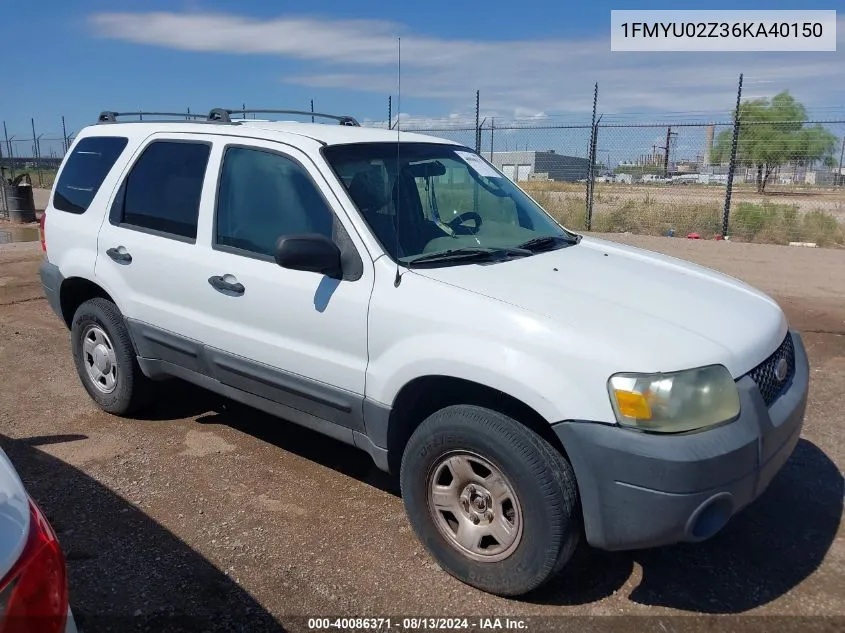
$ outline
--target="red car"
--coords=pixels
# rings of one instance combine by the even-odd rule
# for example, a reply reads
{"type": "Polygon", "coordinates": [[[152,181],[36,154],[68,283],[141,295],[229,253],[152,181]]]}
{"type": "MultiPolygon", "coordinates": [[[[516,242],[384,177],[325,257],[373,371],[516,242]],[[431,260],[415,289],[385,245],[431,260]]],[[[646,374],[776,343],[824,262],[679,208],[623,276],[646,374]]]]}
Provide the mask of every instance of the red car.
{"type": "Polygon", "coordinates": [[[54,531],[42,512],[27,493],[17,473],[5,453],[0,449],[0,633],[76,633],[77,629],[69,605],[65,558],[54,531]]]}

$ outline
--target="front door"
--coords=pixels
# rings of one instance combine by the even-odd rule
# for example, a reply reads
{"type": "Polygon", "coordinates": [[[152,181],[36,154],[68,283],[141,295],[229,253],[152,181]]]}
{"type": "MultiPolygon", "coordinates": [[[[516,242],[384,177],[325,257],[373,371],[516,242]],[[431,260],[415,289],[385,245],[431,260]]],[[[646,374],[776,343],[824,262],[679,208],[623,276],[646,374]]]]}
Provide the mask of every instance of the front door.
{"type": "Polygon", "coordinates": [[[371,260],[349,224],[334,212],[339,205],[324,178],[308,156],[293,147],[267,141],[233,138],[224,141],[221,153],[215,152],[209,171],[220,173],[207,253],[202,256],[206,280],[203,285],[211,328],[205,330],[206,357],[215,379],[314,416],[360,430],[367,357],[367,311],[374,278],[371,260]],[[320,274],[280,268],[274,261],[275,243],[280,236],[315,232],[353,249],[352,255],[363,254],[356,279],[336,280],[320,274]]]}

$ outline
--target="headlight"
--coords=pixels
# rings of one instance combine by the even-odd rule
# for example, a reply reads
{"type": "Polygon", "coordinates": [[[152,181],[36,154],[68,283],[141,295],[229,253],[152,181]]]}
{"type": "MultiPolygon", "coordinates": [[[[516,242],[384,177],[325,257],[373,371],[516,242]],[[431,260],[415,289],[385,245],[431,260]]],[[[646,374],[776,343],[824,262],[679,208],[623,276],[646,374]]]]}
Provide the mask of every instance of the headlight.
{"type": "Polygon", "coordinates": [[[608,386],[610,397],[617,420],[620,424],[654,432],[673,433],[695,430],[723,423],[736,417],[740,410],[739,394],[733,378],[724,366],[713,365],[696,369],[661,374],[616,374],[609,379],[608,386]]]}

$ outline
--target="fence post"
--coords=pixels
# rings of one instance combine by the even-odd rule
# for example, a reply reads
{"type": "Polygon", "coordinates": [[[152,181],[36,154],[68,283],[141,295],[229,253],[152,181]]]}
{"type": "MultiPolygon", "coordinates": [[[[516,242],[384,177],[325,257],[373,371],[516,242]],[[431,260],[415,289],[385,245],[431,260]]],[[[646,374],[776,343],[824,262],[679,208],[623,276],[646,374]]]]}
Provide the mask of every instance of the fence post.
{"type": "Polygon", "coordinates": [[[6,186],[5,177],[4,179],[5,173],[3,170],[3,158],[2,143],[0,143],[0,200],[2,200],[2,210],[6,216],[8,213],[8,206],[6,186]]]}
{"type": "Polygon", "coordinates": [[[491,117],[491,126],[490,130],[491,132],[490,136],[491,140],[490,151],[490,162],[493,163],[494,141],[494,127],[495,119],[491,117]]]}
{"type": "Polygon", "coordinates": [[[5,120],[3,123],[4,134],[7,147],[8,158],[9,162],[10,176],[13,180],[15,178],[14,155],[11,144],[11,140],[8,135],[6,124],[5,120]]]}
{"type": "Polygon", "coordinates": [[[736,166],[736,159],[738,139],[740,126],[740,112],[743,78],[743,74],[740,74],[739,79],[736,104],[736,109],[734,115],[734,123],[728,175],[727,180],[725,202],[722,221],[722,237],[728,237],[729,220],[734,173],[736,166]]]}
{"type": "Polygon", "coordinates": [[[594,94],[592,114],[592,119],[588,157],[589,161],[586,188],[586,202],[585,225],[585,230],[591,230],[593,205],[594,174],[595,154],[595,146],[597,134],[596,115],[597,103],[598,85],[596,81],[594,88],[594,94]]]}
{"type": "Polygon", "coordinates": [[[314,111],[314,101],[312,98],[310,101],[310,110],[312,114],[311,118],[311,122],[314,123],[315,122],[314,111]]]}
{"type": "Polygon", "coordinates": [[[68,137],[66,129],[65,117],[63,115],[62,118],[63,141],[64,152],[62,152],[66,154],[69,148],[68,137]]]}
{"type": "Polygon", "coordinates": [[[480,154],[481,148],[481,132],[479,120],[480,114],[480,92],[478,89],[476,92],[475,121],[476,137],[475,148],[476,152],[480,154]]]}
{"type": "Polygon", "coordinates": [[[388,100],[388,129],[392,129],[392,95],[389,95],[388,100]]]}
{"type": "Polygon", "coordinates": [[[845,159],[845,136],[843,136],[842,148],[840,155],[839,168],[836,180],[837,187],[842,186],[845,182],[845,174],[843,174],[843,159],[845,159]]]}
{"type": "Polygon", "coordinates": [[[43,186],[43,176],[41,170],[39,153],[39,140],[36,134],[34,122],[34,118],[31,118],[31,123],[33,138],[33,151],[35,163],[36,171],[38,172],[39,182],[39,186],[43,186]]]}

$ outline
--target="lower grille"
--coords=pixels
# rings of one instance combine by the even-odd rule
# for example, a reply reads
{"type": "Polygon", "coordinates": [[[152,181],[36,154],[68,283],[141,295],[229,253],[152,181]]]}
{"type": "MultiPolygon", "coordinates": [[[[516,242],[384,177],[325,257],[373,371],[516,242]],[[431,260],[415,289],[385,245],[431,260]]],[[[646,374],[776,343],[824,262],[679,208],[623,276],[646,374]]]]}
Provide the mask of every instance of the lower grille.
{"type": "Polygon", "coordinates": [[[789,332],[784,340],[774,353],[752,370],[748,374],[757,385],[767,406],[771,405],[789,383],[795,372],[795,355],[792,337],[789,332]]]}

